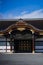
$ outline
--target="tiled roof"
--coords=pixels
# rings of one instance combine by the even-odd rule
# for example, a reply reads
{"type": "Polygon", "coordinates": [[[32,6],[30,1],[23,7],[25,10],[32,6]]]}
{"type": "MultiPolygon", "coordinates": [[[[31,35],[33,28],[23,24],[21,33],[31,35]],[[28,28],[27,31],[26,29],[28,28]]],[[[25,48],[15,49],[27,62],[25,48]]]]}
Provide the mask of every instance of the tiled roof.
{"type": "MultiPolygon", "coordinates": [[[[23,19],[23,21],[34,26],[35,27],[41,30],[43,30],[43,19],[23,19]]],[[[5,29],[9,27],[10,25],[14,24],[20,20],[17,19],[15,20],[0,20],[0,31],[5,29]]]]}

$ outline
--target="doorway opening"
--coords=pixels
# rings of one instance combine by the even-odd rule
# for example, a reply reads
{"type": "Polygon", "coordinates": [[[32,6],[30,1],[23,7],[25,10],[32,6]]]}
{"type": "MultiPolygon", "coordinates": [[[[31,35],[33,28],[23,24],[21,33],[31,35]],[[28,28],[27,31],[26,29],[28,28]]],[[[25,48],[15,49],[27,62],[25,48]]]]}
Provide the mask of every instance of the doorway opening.
{"type": "Polygon", "coordinates": [[[32,53],[32,40],[15,40],[14,43],[14,52],[17,53],[32,53]]]}
{"type": "Polygon", "coordinates": [[[26,29],[22,31],[17,30],[13,30],[11,34],[14,40],[13,43],[14,41],[14,46],[13,44],[14,50],[12,50],[16,53],[32,53],[32,32],[28,29],[26,29]]]}

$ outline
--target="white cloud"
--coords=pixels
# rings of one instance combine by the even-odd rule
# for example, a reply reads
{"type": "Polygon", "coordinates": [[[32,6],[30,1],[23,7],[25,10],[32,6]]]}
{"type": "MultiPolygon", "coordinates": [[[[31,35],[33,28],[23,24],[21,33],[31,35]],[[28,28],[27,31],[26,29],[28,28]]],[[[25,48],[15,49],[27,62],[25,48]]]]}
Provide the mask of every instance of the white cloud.
{"type": "Polygon", "coordinates": [[[3,16],[0,12],[0,19],[4,18],[3,17],[3,16]]]}
{"type": "Polygon", "coordinates": [[[23,15],[27,13],[27,11],[23,11],[22,13],[21,11],[21,15],[23,15]]]}
{"type": "Polygon", "coordinates": [[[20,16],[16,16],[15,18],[43,18],[43,9],[39,9],[41,10],[34,11],[30,13],[24,14],[20,16]]]}
{"type": "Polygon", "coordinates": [[[9,14],[8,16],[7,14],[7,19],[14,19],[14,18],[13,14],[9,14]]]}
{"type": "Polygon", "coordinates": [[[24,11],[20,13],[22,15],[14,16],[15,15],[11,13],[7,15],[6,14],[4,15],[3,16],[4,19],[16,19],[23,18],[21,19],[28,18],[43,18],[43,9],[39,9],[41,10],[32,11],[34,12],[29,13],[26,11],[24,11]]]}

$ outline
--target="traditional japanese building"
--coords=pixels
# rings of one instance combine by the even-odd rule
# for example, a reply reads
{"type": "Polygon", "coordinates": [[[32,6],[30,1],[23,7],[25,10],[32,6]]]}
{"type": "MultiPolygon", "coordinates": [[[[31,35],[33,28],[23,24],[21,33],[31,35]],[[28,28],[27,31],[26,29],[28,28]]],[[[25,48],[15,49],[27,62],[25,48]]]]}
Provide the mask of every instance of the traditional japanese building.
{"type": "Polygon", "coordinates": [[[14,53],[12,52],[17,53],[35,53],[39,52],[42,53],[43,51],[43,19],[12,19],[8,20],[0,20],[0,52],[11,52],[14,53]]]}

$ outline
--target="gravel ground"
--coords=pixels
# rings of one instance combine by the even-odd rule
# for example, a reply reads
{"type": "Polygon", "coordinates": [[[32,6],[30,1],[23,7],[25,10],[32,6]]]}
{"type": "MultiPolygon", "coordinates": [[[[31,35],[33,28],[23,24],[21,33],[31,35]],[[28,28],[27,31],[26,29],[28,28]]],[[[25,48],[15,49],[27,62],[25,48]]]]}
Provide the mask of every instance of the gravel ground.
{"type": "Polygon", "coordinates": [[[16,53],[10,54],[4,53],[0,53],[0,65],[43,65],[43,53],[41,54],[37,53],[39,54],[35,53],[37,54],[27,53],[16,53]]]}

